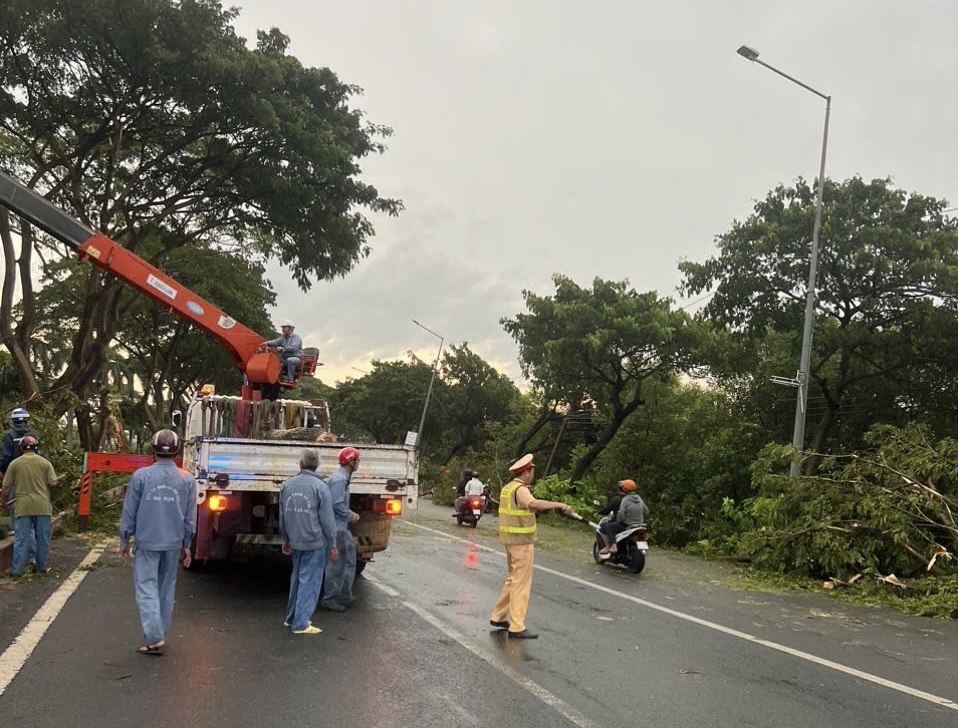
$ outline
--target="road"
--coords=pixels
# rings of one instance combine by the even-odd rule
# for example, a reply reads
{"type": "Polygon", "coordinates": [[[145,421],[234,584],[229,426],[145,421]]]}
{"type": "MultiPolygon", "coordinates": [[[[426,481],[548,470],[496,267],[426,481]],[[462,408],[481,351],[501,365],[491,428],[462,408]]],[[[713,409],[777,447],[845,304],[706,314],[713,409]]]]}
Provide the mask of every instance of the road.
{"type": "Polygon", "coordinates": [[[936,726],[957,725],[958,628],[951,622],[905,617],[883,610],[851,607],[821,596],[736,591],[726,585],[723,567],[652,549],[647,570],[638,576],[591,563],[588,533],[542,529],[547,548],[538,549],[528,626],[541,634],[538,641],[510,640],[488,626],[489,612],[504,578],[504,555],[494,536],[495,518],[484,519],[477,530],[457,526],[445,510],[424,501],[420,510],[397,521],[390,551],[379,555],[356,585],[358,604],[346,614],[319,612],[314,620],[325,632],[315,637],[294,636],[281,626],[287,587],[285,562],[270,559],[180,575],[175,616],[166,656],[146,657],[132,653],[140,639],[129,570],[115,558],[113,546],[98,557],[77,541],[55,541],[55,575],[0,589],[0,716],[17,726],[231,726],[248,725],[317,726],[720,726],[936,726]],[[84,558],[92,566],[75,570],[84,558]]]}

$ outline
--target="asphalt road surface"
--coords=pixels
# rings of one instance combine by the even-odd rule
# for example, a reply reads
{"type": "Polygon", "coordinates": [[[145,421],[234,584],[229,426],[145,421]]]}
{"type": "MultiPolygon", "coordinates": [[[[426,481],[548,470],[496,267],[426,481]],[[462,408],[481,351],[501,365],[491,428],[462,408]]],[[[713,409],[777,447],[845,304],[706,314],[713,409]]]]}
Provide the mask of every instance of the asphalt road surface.
{"type": "Polygon", "coordinates": [[[723,567],[652,549],[646,571],[637,576],[591,563],[588,532],[543,533],[546,547],[538,549],[528,627],[541,635],[537,641],[510,640],[488,626],[489,613],[504,579],[506,559],[495,539],[495,518],[485,517],[477,529],[457,526],[448,511],[423,501],[420,510],[395,522],[391,549],[377,557],[356,585],[357,604],[345,614],[318,612],[313,621],[324,630],[318,636],[293,636],[282,625],[289,569],[283,559],[261,559],[179,576],[176,610],[165,656],[148,658],[132,652],[141,643],[129,569],[116,559],[114,543],[99,556],[77,540],[54,542],[54,574],[0,587],[0,719],[15,726],[309,726],[784,726],[903,726],[958,726],[958,629],[953,622],[905,617],[885,610],[854,608],[821,596],[736,591],[726,585],[723,567]]]}

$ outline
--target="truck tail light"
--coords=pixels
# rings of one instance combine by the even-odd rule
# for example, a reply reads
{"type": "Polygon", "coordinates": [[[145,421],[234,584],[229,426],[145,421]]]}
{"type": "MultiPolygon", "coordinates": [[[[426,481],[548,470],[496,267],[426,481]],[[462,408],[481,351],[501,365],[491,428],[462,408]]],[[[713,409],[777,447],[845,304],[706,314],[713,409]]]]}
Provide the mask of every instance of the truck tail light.
{"type": "Polygon", "coordinates": [[[384,514],[393,516],[400,515],[402,510],[402,501],[398,498],[377,498],[372,500],[369,510],[374,514],[384,514]]]}
{"type": "Polygon", "coordinates": [[[221,495],[212,495],[208,497],[209,510],[212,512],[221,512],[227,510],[228,500],[227,496],[221,495]]]}

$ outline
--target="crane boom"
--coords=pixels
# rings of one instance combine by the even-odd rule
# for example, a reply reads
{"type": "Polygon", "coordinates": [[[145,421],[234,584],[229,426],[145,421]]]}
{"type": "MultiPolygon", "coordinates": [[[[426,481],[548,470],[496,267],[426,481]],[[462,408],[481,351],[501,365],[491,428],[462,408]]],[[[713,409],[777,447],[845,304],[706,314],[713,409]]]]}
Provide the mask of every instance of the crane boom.
{"type": "Polygon", "coordinates": [[[277,385],[282,364],[276,353],[260,351],[266,341],[264,337],[228,316],[222,311],[166,275],[157,268],[101,233],[91,229],[9,175],[0,171],[0,205],[44,231],[77,252],[81,260],[86,260],[109,272],[135,289],[210,334],[225,347],[247,379],[244,389],[259,390],[265,385],[277,385]]]}

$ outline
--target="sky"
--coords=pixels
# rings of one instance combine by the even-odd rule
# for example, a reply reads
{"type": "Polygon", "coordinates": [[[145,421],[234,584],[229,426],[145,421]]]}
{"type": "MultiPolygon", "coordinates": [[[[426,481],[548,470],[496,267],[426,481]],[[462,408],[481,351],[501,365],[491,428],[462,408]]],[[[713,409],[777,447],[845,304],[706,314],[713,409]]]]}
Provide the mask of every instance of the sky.
{"type": "Polygon", "coordinates": [[[818,176],[825,101],[735,52],[743,44],[759,50],[761,59],[832,98],[826,174],[832,179],[891,177],[900,188],[958,202],[958,105],[951,95],[958,79],[958,4],[950,0],[500,0],[236,0],[238,33],[254,43],[256,30],[277,27],[291,38],[290,51],[307,66],[328,67],[365,92],[352,101],[372,122],[393,128],[386,153],[363,161],[363,178],[384,196],[403,199],[406,210],[396,219],[376,216],[372,252],[341,280],[317,282],[303,294],[281,268],[269,268],[278,297],[273,320],[293,319],[307,345],[321,348],[321,379],[330,384],[364,375],[373,359],[435,358],[442,337],[444,346],[464,343],[523,387],[517,346],[499,322],[524,311],[523,290],[550,296],[556,272],[588,287],[594,278],[628,281],[638,292],[654,290],[693,310],[699,304],[678,294],[680,260],[704,261],[716,253],[715,240],[773,187],[818,176]]]}

